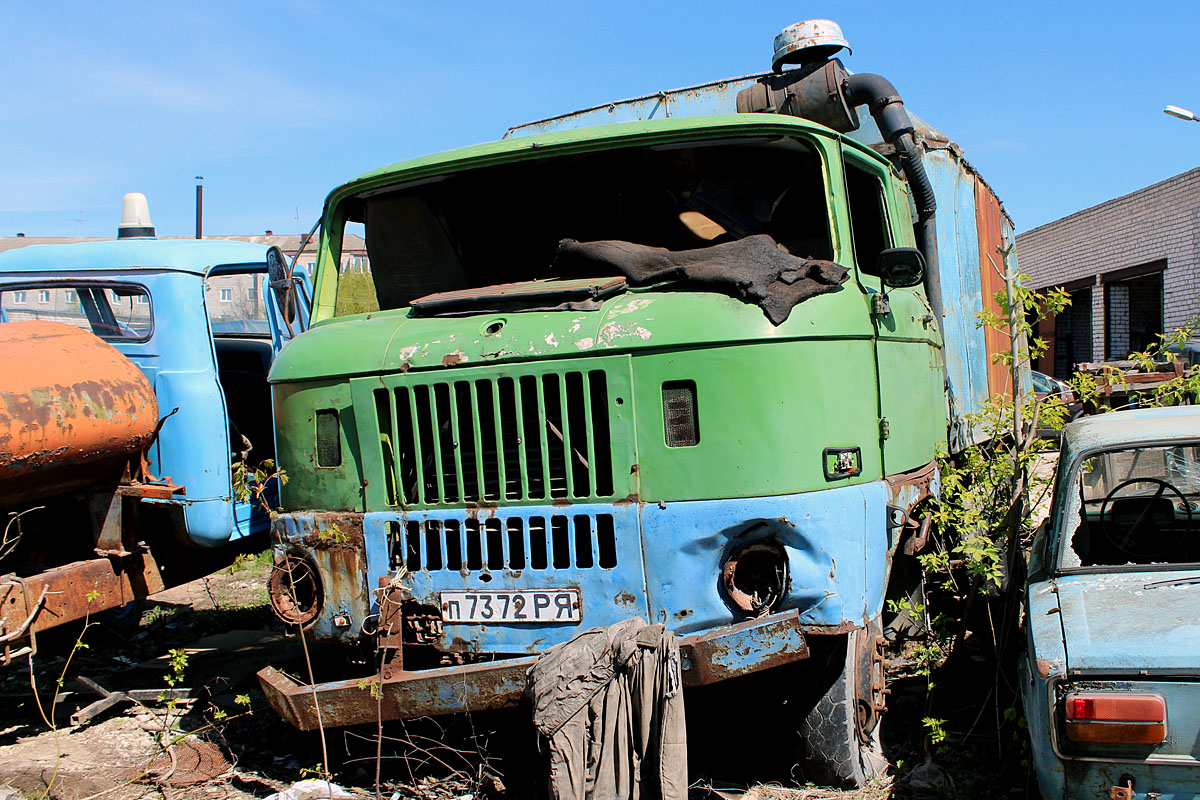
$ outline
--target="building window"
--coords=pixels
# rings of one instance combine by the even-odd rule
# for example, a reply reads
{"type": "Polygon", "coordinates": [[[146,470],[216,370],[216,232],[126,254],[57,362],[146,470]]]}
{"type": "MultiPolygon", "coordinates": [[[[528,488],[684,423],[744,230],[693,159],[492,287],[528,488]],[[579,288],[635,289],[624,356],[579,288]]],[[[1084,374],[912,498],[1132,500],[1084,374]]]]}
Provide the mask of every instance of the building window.
{"type": "Polygon", "coordinates": [[[142,294],[137,295],[137,304],[142,305],[148,305],[149,300],[148,295],[142,294]]]}
{"type": "Polygon", "coordinates": [[[247,299],[253,301],[255,298],[255,291],[253,287],[247,288],[247,299]]]}
{"type": "Polygon", "coordinates": [[[230,302],[232,299],[232,290],[229,288],[221,288],[220,291],[220,300],[223,302],[230,302]]]}
{"type": "Polygon", "coordinates": [[[64,298],[65,302],[70,303],[74,303],[77,299],[75,290],[66,290],[64,293],[64,298]]]}
{"type": "Polygon", "coordinates": [[[15,291],[13,294],[13,305],[24,305],[26,302],[26,291],[15,291]]]}
{"type": "Polygon", "coordinates": [[[50,300],[50,290],[40,290],[38,293],[38,304],[49,304],[50,300]]]}

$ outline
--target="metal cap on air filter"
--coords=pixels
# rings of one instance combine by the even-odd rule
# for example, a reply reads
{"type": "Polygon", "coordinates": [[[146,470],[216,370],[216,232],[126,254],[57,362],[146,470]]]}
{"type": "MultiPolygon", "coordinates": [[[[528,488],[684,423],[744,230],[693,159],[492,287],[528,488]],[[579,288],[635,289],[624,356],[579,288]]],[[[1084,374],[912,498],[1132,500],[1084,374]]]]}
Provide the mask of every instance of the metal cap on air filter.
{"type": "Polygon", "coordinates": [[[825,60],[843,49],[852,51],[839,26],[834,22],[825,18],[798,22],[783,29],[775,39],[772,67],[775,72],[779,72],[784,64],[807,63],[825,60]]]}

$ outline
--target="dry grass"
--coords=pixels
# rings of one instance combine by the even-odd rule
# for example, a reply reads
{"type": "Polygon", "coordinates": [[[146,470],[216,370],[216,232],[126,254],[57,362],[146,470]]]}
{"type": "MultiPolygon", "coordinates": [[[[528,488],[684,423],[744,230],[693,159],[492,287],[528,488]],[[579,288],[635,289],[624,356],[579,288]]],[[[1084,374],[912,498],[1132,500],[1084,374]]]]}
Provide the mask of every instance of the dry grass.
{"type": "MultiPolygon", "coordinates": [[[[744,791],[707,787],[710,797],[722,800],[889,800],[892,796],[892,779],[888,777],[860,790],[842,790],[812,786],[800,787],[786,787],[775,784],[758,784],[744,791]]],[[[696,796],[693,790],[692,798],[696,796]]]]}

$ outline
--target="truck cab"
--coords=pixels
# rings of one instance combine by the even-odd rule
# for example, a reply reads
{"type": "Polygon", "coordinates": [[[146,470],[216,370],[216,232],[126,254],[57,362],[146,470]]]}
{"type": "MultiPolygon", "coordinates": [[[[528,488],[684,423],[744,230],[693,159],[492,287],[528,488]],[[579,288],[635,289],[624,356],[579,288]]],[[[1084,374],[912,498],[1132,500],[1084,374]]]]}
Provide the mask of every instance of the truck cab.
{"type": "MultiPolygon", "coordinates": [[[[15,577],[0,590],[22,594],[23,602],[4,605],[7,631],[17,628],[40,591],[35,584],[71,580],[68,564],[86,565],[102,595],[85,610],[95,612],[192,579],[230,562],[237,551],[265,547],[269,521],[265,503],[246,486],[257,465],[273,463],[275,452],[267,374],[283,347],[308,326],[309,286],[307,275],[290,276],[279,249],[236,241],[154,238],[152,227],[138,226],[138,234],[105,241],[29,246],[0,253],[0,325],[41,321],[82,330],[113,347],[144,375],[159,409],[153,439],[140,461],[123,474],[96,474],[84,483],[77,477],[85,468],[68,463],[49,465],[36,491],[7,492],[0,482],[0,507],[20,516],[21,543],[5,555],[0,571],[15,577]],[[90,510],[79,515],[74,509],[80,504],[90,510]]],[[[35,449],[51,429],[70,432],[74,414],[104,414],[107,407],[98,399],[95,408],[64,404],[52,386],[28,400],[46,412],[19,432],[20,446],[35,449]]],[[[28,627],[34,632],[83,615],[85,604],[73,595],[67,608],[42,610],[28,627]]],[[[68,364],[61,388],[74,386],[69,376],[88,367],[68,364]]],[[[51,588],[48,603],[60,602],[51,588]]]]}
{"type": "Polygon", "coordinates": [[[655,94],[519,126],[501,140],[385,166],[334,189],[325,203],[311,330],[280,356],[271,373],[280,463],[290,471],[276,523],[277,608],[314,638],[374,644],[384,679],[377,688],[353,679],[308,688],[269,668],[259,675],[272,706],[301,728],[497,707],[521,701],[528,667],[542,651],[583,631],[637,616],[665,624],[681,637],[684,685],[705,685],[778,666],[788,671],[803,772],[808,779],[862,785],[880,770],[883,608],[894,561],[916,551],[921,523],[938,491],[936,452],[970,442],[965,416],[988,395],[988,345],[973,325],[986,256],[995,259],[1007,223],[999,203],[942,135],[905,113],[897,92],[878,76],[848,76],[826,41],[816,50],[792,47],[776,59],[780,70],[655,94]],[[364,277],[336,269],[346,233],[365,234],[371,269],[364,277]],[[934,196],[953,210],[948,222],[933,215],[934,196]]]}

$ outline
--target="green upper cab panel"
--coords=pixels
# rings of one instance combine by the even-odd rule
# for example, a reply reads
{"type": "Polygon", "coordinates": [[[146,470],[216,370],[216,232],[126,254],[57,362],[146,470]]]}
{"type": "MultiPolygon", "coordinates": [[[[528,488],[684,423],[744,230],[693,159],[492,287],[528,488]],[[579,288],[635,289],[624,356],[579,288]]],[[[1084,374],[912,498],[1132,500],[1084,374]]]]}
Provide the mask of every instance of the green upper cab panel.
{"type": "Polygon", "coordinates": [[[597,311],[529,311],[441,317],[414,317],[408,308],[342,317],[317,325],[283,349],[271,369],[271,382],[282,382],[530,359],[568,357],[745,342],[837,338],[869,338],[873,332],[859,290],[849,282],[833,291],[801,302],[782,325],[773,325],[758,306],[716,293],[631,290],[606,299],[597,311]]]}

